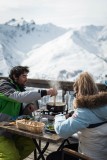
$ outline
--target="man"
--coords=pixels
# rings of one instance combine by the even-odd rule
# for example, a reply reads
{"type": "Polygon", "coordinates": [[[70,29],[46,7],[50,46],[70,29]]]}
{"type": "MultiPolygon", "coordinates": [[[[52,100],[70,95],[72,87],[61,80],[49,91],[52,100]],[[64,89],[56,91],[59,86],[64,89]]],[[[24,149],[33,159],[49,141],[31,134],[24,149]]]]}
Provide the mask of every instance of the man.
{"type": "MultiPolygon", "coordinates": [[[[31,112],[35,109],[33,104],[32,102],[37,100],[44,96],[48,95],[53,96],[57,94],[57,92],[55,89],[51,88],[47,90],[42,90],[38,92],[34,90],[32,91],[25,91],[25,85],[27,81],[27,76],[29,72],[29,70],[27,66],[15,66],[17,67],[13,67],[10,72],[9,77],[7,80],[3,80],[5,79],[0,80],[0,122],[4,121],[8,121],[15,117],[19,116],[22,112],[23,108],[23,104],[28,103],[27,107],[29,107],[29,109],[31,112]]],[[[21,160],[27,157],[35,148],[35,146],[32,140],[28,138],[20,136],[14,135],[9,134],[2,130],[0,130],[0,159],[3,160],[21,160]]]]}

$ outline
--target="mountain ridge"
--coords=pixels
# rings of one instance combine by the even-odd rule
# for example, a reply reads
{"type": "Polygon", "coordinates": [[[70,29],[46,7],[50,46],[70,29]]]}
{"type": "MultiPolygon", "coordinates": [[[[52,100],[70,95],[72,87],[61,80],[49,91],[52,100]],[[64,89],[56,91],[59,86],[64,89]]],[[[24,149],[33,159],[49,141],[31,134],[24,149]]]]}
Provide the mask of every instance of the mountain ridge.
{"type": "Polygon", "coordinates": [[[17,20],[13,19],[9,21],[4,24],[0,24],[0,63],[2,64],[2,68],[0,70],[0,75],[7,76],[10,68],[16,65],[28,65],[31,72],[29,76],[32,78],[53,78],[67,80],[74,80],[80,72],[84,71],[88,71],[95,75],[97,78],[102,75],[106,74],[107,66],[107,56],[106,52],[107,48],[107,26],[93,26],[95,25],[84,26],[78,29],[72,28],[66,29],[55,25],[50,23],[41,25],[36,24],[32,19],[29,23],[22,18],[21,20],[17,20]]]}

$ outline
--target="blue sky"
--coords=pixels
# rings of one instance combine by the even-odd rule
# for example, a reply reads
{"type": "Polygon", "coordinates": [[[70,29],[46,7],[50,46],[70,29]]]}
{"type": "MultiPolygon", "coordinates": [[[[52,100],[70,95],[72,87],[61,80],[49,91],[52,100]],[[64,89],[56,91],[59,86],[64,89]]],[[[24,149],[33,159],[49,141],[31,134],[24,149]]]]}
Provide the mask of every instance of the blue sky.
{"type": "Polygon", "coordinates": [[[19,19],[23,17],[24,19],[28,21],[33,20],[38,24],[51,23],[61,26],[66,27],[77,27],[83,25],[87,25],[91,24],[98,25],[107,25],[107,0],[0,0],[0,23],[3,23],[13,18],[19,19]]]}

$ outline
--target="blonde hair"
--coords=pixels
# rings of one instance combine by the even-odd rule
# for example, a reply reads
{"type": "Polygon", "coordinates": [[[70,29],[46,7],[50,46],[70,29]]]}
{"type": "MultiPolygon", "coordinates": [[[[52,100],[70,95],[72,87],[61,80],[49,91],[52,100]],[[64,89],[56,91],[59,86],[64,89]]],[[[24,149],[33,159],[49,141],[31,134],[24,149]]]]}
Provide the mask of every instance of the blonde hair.
{"type": "Polygon", "coordinates": [[[73,89],[74,87],[74,91],[76,94],[76,96],[80,96],[85,95],[83,96],[88,95],[93,95],[98,93],[98,88],[94,81],[94,80],[91,75],[87,72],[84,72],[79,75],[81,76],[79,76],[74,84],[73,89]]]}

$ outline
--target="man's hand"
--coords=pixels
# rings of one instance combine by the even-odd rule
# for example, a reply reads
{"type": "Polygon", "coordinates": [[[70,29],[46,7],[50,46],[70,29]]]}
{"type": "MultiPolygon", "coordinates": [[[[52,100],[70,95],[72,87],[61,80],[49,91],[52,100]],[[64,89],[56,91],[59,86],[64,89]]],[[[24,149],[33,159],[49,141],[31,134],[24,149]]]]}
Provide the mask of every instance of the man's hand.
{"type": "Polygon", "coordinates": [[[28,111],[31,112],[35,111],[35,105],[33,104],[29,104],[27,107],[28,111]]]}
{"type": "Polygon", "coordinates": [[[35,105],[33,103],[29,103],[31,104],[28,104],[25,108],[23,112],[24,115],[32,115],[32,111],[33,113],[36,109],[35,105]]]}
{"type": "Polygon", "coordinates": [[[51,88],[47,90],[47,95],[54,96],[58,95],[57,94],[57,89],[55,88],[51,88]]]}

